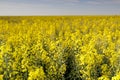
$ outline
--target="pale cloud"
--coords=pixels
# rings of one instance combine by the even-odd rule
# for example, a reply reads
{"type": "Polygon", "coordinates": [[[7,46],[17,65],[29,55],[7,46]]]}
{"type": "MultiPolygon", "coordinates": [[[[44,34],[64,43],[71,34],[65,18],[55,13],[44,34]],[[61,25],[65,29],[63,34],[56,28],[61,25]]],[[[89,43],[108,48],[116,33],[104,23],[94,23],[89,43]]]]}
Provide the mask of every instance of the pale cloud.
{"type": "Polygon", "coordinates": [[[101,4],[101,2],[97,1],[89,1],[86,3],[96,5],[101,4]]]}
{"type": "Polygon", "coordinates": [[[120,4],[120,0],[90,0],[86,2],[89,4],[120,4]]]}
{"type": "Polygon", "coordinates": [[[59,1],[68,2],[80,2],[80,0],[45,0],[48,1],[58,1],[61,2],[59,1]]]}
{"type": "Polygon", "coordinates": [[[120,0],[111,0],[111,2],[115,3],[120,4],[120,0]]]}
{"type": "Polygon", "coordinates": [[[64,0],[62,1],[73,2],[80,2],[80,0],[64,0]]]}

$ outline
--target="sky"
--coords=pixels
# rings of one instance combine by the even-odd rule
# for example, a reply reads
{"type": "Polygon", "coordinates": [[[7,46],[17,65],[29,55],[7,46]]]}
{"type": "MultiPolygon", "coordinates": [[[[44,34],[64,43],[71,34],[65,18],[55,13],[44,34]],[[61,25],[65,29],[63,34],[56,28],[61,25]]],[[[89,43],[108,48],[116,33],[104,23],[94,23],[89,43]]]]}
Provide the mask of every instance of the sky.
{"type": "Polygon", "coordinates": [[[17,15],[120,15],[120,0],[0,0],[0,15],[14,15],[12,16],[17,15]]]}

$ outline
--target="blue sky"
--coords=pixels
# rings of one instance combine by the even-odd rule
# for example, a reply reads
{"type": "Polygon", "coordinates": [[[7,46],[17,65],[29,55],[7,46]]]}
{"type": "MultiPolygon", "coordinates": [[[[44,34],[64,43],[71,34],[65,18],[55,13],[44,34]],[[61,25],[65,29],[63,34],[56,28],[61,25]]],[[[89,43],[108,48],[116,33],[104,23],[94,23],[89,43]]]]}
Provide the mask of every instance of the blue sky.
{"type": "Polygon", "coordinates": [[[116,15],[120,14],[120,0],[0,0],[0,15],[116,15]]]}

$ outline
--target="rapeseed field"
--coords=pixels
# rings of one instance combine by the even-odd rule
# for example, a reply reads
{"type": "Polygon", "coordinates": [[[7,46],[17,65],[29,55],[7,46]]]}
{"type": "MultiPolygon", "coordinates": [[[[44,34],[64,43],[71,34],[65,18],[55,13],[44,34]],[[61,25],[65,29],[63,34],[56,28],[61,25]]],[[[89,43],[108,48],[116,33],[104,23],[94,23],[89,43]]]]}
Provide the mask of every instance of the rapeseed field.
{"type": "Polygon", "coordinates": [[[120,16],[20,16],[1,16],[0,19],[0,80],[120,80],[120,16]]]}

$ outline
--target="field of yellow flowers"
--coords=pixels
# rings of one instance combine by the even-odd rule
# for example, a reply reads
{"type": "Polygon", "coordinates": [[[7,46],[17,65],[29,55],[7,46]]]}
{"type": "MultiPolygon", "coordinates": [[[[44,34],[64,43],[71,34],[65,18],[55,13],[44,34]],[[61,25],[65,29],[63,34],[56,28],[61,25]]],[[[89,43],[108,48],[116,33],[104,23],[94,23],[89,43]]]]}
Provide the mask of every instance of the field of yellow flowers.
{"type": "Polygon", "coordinates": [[[120,80],[120,16],[20,16],[7,16],[1,16],[0,19],[0,80],[120,80]]]}

